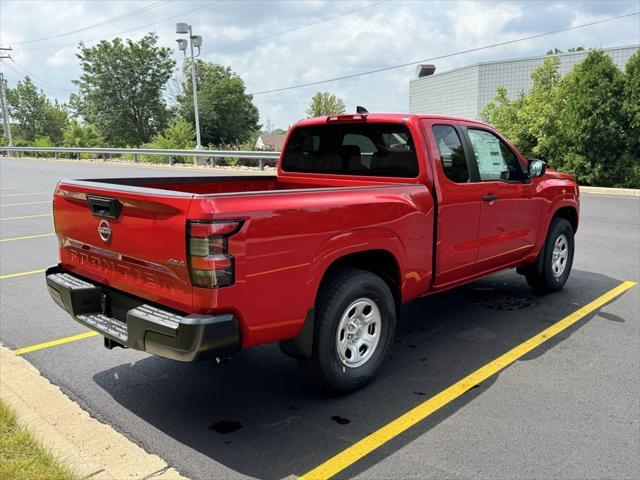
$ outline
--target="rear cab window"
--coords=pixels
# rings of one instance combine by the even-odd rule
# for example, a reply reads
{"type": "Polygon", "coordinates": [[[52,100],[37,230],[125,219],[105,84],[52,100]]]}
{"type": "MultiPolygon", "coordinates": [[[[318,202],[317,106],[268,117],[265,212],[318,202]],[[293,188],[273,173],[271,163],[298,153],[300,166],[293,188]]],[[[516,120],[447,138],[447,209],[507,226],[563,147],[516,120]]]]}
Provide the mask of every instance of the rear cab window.
{"type": "Polygon", "coordinates": [[[292,132],[283,154],[282,169],[289,172],[410,178],[418,177],[419,167],[413,139],[407,127],[403,124],[385,123],[341,123],[298,127],[292,132]]]}
{"type": "Polygon", "coordinates": [[[433,125],[432,130],[434,136],[437,144],[443,170],[447,178],[453,182],[458,183],[465,183],[470,181],[470,174],[467,159],[464,150],[461,138],[455,128],[451,125],[433,125]]]}

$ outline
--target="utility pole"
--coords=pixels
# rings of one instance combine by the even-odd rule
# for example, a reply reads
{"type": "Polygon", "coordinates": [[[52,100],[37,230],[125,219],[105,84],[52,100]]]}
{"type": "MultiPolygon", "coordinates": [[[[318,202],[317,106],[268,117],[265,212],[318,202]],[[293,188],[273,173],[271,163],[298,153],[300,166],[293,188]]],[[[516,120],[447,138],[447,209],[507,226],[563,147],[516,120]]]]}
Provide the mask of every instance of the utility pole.
{"type": "MultiPolygon", "coordinates": [[[[176,23],[176,34],[189,34],[190,55],[191,65],[192,87],[194,102],[194,106],[196,137],[196,149],[198,150],[202,149],[200,127],[197,91],[197,82],[195,58],[200,55],[200,48],[202,44],[202,36],[198,35],[193,35],[191,25],[186,23],[176,23]],[[194,47],[198,48],[198,55],[194,55],[194,47]]],[[[187,44],[187,40],[183,39],[177,39],[179,49],[183,51],[185,56],[187,55],[186,50],[187,44]]]]}
{"type": "MultiPolygon", "coordinates": [[[[7,106],[6,105],[6,98],[5,94],[7,87],[7,81],[4,77],[2,72],[0,72],[0,110],[2,114],[4,132],[8,139],[8,145],[11,146],[13,145],[7,106]]],[[[4,59],[11,59],[10,54],[0,54],[0,61],[4,59]]],[[[0,51],[11,51],[11,48],[4,48],[0,47],[0,51]]]]}

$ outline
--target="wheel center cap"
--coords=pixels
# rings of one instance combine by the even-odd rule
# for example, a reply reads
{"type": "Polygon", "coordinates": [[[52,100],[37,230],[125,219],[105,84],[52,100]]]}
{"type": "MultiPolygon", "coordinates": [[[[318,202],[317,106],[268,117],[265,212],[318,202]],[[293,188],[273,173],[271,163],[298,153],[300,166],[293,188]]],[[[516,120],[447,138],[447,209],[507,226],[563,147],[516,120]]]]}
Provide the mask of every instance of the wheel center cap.
{"type": "Polygon", "coordinates": [[[348,326],[348,333],[347,338],[350,344],[354,344],[357,340],[361,338],[362,334],[362,323],[357,319],[353,319],[348,326]]]}

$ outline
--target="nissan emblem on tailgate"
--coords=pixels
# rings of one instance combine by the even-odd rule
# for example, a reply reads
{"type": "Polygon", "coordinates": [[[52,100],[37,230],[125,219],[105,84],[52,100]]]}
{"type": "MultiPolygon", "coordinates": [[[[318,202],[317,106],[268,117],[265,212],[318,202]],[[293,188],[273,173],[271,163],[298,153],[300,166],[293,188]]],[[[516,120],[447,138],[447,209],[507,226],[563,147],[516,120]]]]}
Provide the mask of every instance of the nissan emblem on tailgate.
{"type": "Polygon", "coordinates": [[[98,226],[98,232],[100,237],[105,243],[109,241],[112,233],[109,222],[106,220],[101,220],[98,226]]]}

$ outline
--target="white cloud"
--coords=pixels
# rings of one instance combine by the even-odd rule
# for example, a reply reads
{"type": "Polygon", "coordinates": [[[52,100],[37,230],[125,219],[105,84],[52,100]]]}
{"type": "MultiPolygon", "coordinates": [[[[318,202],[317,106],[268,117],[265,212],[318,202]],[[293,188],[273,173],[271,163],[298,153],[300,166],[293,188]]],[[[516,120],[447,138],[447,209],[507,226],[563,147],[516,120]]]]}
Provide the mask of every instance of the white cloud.
{"type": "Polygon", "coordinates": [[[521,7],[514,3],[483,3],[468,1],[461,1],[447,12],[446,16],[453,27],[456,44],[462,47],[471,48],[503,38],[502,28],[510,21],[522,17],[521,7]]]}
{"type": "Polygon", "coordinates": [[[74,66],[77,64],[76,49],[72,47],[68,47],[57,51],[46,59],[46,64],[52,67],[61,67],[73,65],[74,66]]]}

